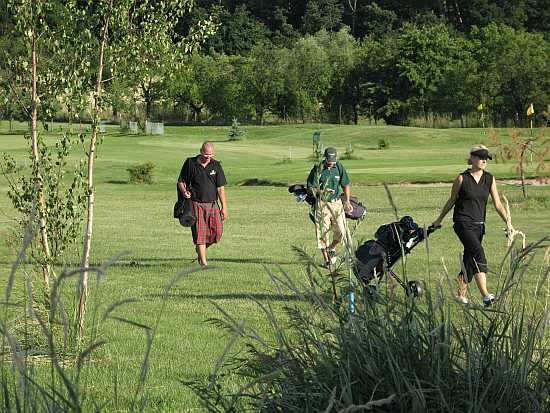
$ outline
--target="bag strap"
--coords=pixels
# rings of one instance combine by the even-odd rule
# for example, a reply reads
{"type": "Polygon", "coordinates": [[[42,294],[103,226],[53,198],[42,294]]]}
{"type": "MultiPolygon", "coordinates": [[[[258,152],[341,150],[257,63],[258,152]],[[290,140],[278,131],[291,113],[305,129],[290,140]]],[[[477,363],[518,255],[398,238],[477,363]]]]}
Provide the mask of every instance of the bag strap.
{"type": "Polygon", "coordinates": [[[338,161],[337,160],[336,164],[340,177],[342,178],[344,172],[344,168],[342,164],[338,161]]]}
{"type": "Polygon", "coordinates": [[[182,176],[182,180],[185,185],[187,190],[192,194],[192,190],[191,181],[193,177],[194,169],[196,166],[194,161],[195,157],[189,157],[191,158],[187,158],[186,163],[188,160],[188,171],[187,176],[182,176]]]}

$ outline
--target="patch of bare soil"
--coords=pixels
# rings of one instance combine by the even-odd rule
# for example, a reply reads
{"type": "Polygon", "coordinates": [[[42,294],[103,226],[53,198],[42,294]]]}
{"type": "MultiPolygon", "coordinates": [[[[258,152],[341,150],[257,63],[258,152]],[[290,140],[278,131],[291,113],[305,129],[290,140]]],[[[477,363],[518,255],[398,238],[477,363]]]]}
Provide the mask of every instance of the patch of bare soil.
{"type": "MultiPolygon", "coordinates": [[[[531,178],[525,179],[525,184],[528,185],[539,186],[543,186],[550,185],[550,177],[539,177],[537,178],[531,178]]],[[[497,180],[498,183],[509,185],[521,185],[521,180],[519,179],[511,179],[509,180],[497,180]]]]}
{"type": "MultiPolygon", "coordinates": [[[[447,187],[453,184],[450,182],[425,182],[423,183],[403,183],[391,184],[388,186],[409,187],[422,187],[426,186],[435,187],[447,187]]],[[[550,177],[540,177],[536,178],[525,178],[525,185],[538,186],[546,186],[550,185],[550,177]]],[[[521,179],[497,179],[498,184],[508,185],[521,186],[521,179]]]]}

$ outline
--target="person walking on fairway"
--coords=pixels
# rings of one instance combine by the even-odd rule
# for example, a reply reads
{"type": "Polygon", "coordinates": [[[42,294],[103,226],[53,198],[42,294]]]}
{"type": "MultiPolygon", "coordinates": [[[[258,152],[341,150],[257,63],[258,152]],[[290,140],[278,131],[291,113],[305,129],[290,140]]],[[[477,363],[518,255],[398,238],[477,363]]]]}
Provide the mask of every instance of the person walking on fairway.
{"type": "Polygon", "coordinates": [[[324,159],[319,165],[315,165],[310,172],[307,181],[307,188],[316,195],[315,216],[315,224],[317,243],[318,247],[322,252],[326,267],[336,263],[337,257],[336,247],[346,234],[346,221],[344,210],[351,212],[353,208],[350,202],[351,193],[349,176],[341,163],[337,161],[337,152],[335,148],[329,147],[324,151],[324,159]],[[329,233],[332,229],[332,243],[329,244],[329,233]],[[344,202],[342,202],[341,195],[343,191],[344,197],[344,202]]]}
{"type": "Polygon", "coordinates": [[[496,210],[506,224],[506,211],[501,202],[494,177],[486,170],[488,159],[493,159],[484,145],[475,145],[470,150],[468,162],[471,167],[458,175],[453,184],[450,196],[437,219],[433,222],[432,226],[439,227],[446,214],[454,207],[453,219],[454,223],[454,230],[464,247],[463,258],[463,266],[458,276],[458,294],[457,299],[463,303],[468,303],[467,292],[468,283],[474,278],[482,297],[484,305],[489,307],[495,300],[495,296],[487,291],[486,276],[488,269],[486,256],[482,244],[483,237],[485,233],[486,207],[489,194],[491,195],[496,210]]]}
{"type": "Polygon", "coordinates": [[[223,223],[228,217],[227,203],[225,193],[226,177],[220,162],[214,159],[214,145],[207,141],[202,144],[199,155],[186,159],[181,170],[178,181],[178,188],[185,198],[191,198],[193,210],[197,222],[191,227],[192,235],[198,258],[198,262],[202,267],[207,266],[206,250],[213,244],[220,241],[223,231],[223,223]]]}

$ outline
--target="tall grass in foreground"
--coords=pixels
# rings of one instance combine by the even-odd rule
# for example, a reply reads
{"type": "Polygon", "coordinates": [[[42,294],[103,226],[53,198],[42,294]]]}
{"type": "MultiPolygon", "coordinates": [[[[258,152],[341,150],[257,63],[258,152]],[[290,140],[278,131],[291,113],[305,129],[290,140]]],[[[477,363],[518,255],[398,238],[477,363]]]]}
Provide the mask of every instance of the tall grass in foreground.
{"type": "Polygon", "coordinates": [[[287,307],[285,317],[278,318],[269,305],[258,302],[274,332],[274,340],[267,339],[220,309],[224,317],[213,321],[235,333],[208,380],[188,383],[210,412],[344,412],[367,411],[406,412],[550,412],[549,286],[549,241],[548,237],[514,254],[509,254],[501,267],[501,296],[496,305],[488,309],[473,305],[464,306],[448,299],[442,290],[447,288],[445,277],[419,301],[388,289],[377,295],[357,300],[355,313],[351,315],[344,301],[334,300],[324,277],[311,259],[306,262],[307,283],[298,286],[283,270],[269,274],[280,292],[290,293],[308,302],[287,307]],[[537,287],[530,301],[525,300],[519,292],[524,277],[538,277],[537,287]],[[533,265],[534,255],[546,251],[543,267],[533,265]],[[239,340],[244,344],[238,351],[232,349],[239,340]],[[231,382],[245,383],[239,388],[227,385],[231,382]]]}
{"type": "MultiPolygon", "coordinates": [[[[149,360],[154,338],[167,303],[170,290],[181,277],[202,269],[198,268],[180,272],[173,276],[164,289],[161,307],[152,326],[138,321],[121,316],[120,307],[135,303],[139,299],[130,297],[111,304],[92,301],[86,335],[81,341],[76,339],[74,320],[77,300],[73,294],[66,294],[63,290],[67,287],[74,291],[75,284],[84,269],[66,270],[53,283],[48,301],[50,305],[47,309],[39,300],[35,300],[32,271],[22,265],[35,231],[30,218],[24,238],[22,247],[8,277],[4,300],[0,304],[0,335],[2,343],[0,358],[0,410],[7,412],[71,412],[115,410],[143,411],[147,408],[148,396],[146,382],[150,367],[149,360]],[[101,329],[107,320],[123,323],[142,331],[144,335],[143,361],[133,383],[125,383],[124,387],[133,389],[133,394],[120,396],[117,389],[123,385],[114,370],[112,390],[98,397],[96,392],[92,398],[93,382],[93,369],[95,364],[105,362],[110,357],[103,348],[106,343],[101,329]],[[26,277],[21,287],[25,293],[14,298],[13,293],[17,273],[23,273],[26,277]],[[119,399],[129,400],[128,404],[119,405],[119,399]]],[[[119,257],[101,265],[85,269],[95,275],[94,289],[98,289],[109,268],[119,257]]]]}

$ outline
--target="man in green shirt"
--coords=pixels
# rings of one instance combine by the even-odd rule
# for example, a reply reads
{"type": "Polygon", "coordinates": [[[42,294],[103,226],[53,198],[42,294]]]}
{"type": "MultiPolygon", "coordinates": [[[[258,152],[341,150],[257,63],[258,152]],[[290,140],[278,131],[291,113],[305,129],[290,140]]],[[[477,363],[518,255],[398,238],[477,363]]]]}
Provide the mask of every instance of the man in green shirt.
{"type": "Polygon", "coordinates": [[[349,176],[342,164],[337,161],[337,152],[335,148],[329,147],[324,151],[324,160],[319,165],[315,165],[310,172],[307,181],[307,187],[316,195],[315,216],[315,225],[318,248],[322,251],[326,266],[336,263],[337,257],[336,246],[341,242],[342,238],[346,233],[345,210],[349,212],[353,210],[350,200],[351,193],[349,176]],[[330,229],[333,234],[333,239],[330,245],[328,240],[330,229]],[[344,197],[344,203],[341,198],[343,191],[344,197]]]}

